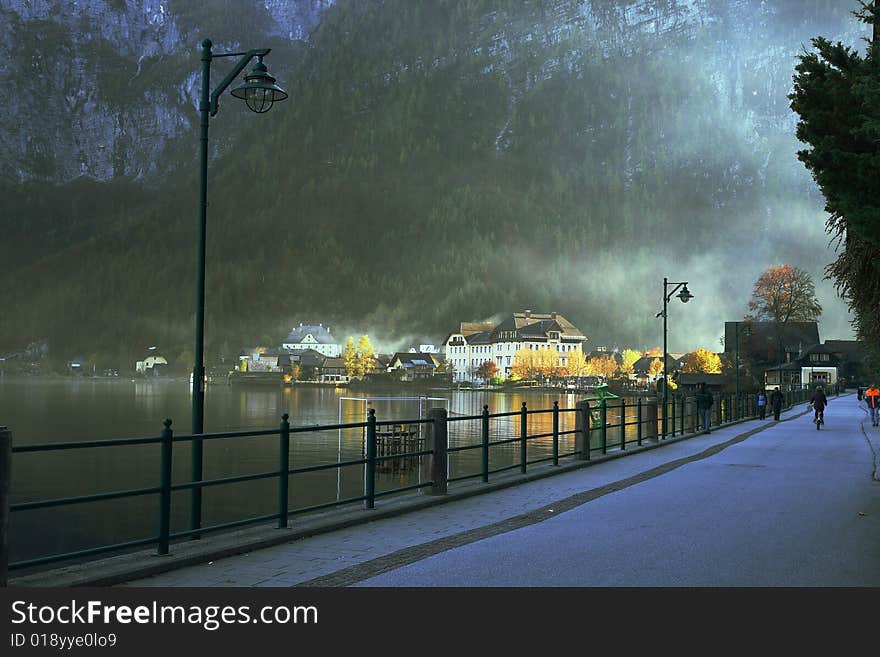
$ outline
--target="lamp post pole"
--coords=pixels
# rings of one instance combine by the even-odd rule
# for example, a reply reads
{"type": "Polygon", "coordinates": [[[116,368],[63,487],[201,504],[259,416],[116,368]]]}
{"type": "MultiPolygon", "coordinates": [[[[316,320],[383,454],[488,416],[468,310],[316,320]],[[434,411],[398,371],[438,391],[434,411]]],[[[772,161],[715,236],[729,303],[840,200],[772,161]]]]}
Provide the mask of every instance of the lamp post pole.
{"type": "Polygon", "coordinates": [[[693,296],[687,288],[687,282],[670,283],[665,276],[663,282],[664,287],[663,296],[663,310],[656,316],[663,316],[663,379],[662,402],[662,439],[666,438],[667,429],[668,369],[667,363],[668,359],[667,346],[667,307],[669,299],[681,288],[681,291],[677,296],[683,303],[687,303],[693,296]],[[675,285],[671,292],[667,292],[668,285],[675,285]]]}
{"type": "MultiPolygon", "coordinates": [[[[205,38],[201,45],[202,79],[199,105],[201,134],[200,142],[199,239],[198,243],[196,316],[194,365],[192,377],[192,436],[201,436],[204,432],[204,405],[205,385],[204,348],[207,193],[208,143],[209,118],[217,113],[219,106],[219,97],[254,57],[258,57],[258,63],[250,74],[245,77],[245,82],[232,91],[233,96],[243,99],[253,112],[262,113],[271,109],[273,103],[287,98],[287,93],[276,85],[261,60],[271,49],[255,49],[245,52],[212,54],[212,40],[205,38]],[[210,92],[210,72],[212,60],[221,57],[240,57],[231,71],[214,90],[210,92]]],[[[203,447],[201,437],[192,439],[191,482],[201,482],[203,474],[203,447]]],[[[192,489],[191,506],[191,530],[201,529],[201,487],[197,486],[192,489]]],[[[190,538],[200,538],[200,533],[196,532],[190,538]]]]}
{"type": "Polygon", "coordinates": [[[739,377],[739,326],[740,322],[736,321],[735,324],[735,384],[736,406],[736,415],[738,420],[740,414],[739,411],[740,388],[739,377]]]}
{"type": "Polygon", "coordinates": [[[667,405],[668,383],[667,379],[668,373],[667,358],[668,360],[667,347],[667,306],[668,298],[667,293],[668,279],[664,276],[663,317],[663,388],[662,401],[663,405],[662,410],[662,438],[665,439],[667,432],[667,405]]]}

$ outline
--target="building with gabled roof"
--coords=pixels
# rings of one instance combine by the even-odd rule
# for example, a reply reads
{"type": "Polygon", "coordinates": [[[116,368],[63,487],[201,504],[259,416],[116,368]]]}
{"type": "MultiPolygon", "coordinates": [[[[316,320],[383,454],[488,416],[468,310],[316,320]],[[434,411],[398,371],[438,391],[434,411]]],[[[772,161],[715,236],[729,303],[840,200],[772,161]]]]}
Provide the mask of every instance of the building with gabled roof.
{"type": "Polygon", "coordinates": [[[530,310],[513,313],[497,324],[469,322],[460,323],[458,330],[450,333],[443,342],[443,352],[447,362],[452,366],[454,381],[467,381],[478,379],[475,373],[477,368],[485,361],[494,361],[498,367],[499,376],[505,379],[509,376],[516,352],[523,347],[533,350],[546,349],[556,349],[560,356],[560,364],[564,367],[573,350],[583,352],[583,344],[588,340],[581,331],[562,315],[556,312],[546,313],[534,313],[530,310]]]}
{"type": "Polygon", "coordinates": [[[282,348],[293,352],[312,349],[326,356],[333,357],[341,356],[342,347],[332,335],[329,326],[325,328],[322,324],[314,325],[305,325],[301,323],[298,327],[293,327],[290,333],[282,343],[282,348]]]}

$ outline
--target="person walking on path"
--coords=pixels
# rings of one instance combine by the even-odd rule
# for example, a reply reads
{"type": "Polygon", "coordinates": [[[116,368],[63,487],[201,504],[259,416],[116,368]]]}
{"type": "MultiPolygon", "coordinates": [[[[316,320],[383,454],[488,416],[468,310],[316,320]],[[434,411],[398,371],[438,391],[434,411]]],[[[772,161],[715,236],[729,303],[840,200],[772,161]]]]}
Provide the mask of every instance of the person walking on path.
{"type": "Polygon", "coordinates": [[[815,391],[810,400],[810,404],[814,410],[814,422],[819,421],[824,425],[824,409],[828,404],[827,398],[821,386],[817,386],[815,391]]]}
{"type": "Polygon", "coordinates": [[[766,394],[763,390],[757,393],[757,405],[759,414],[759,418],[762,420],[765,419],[766,412],[767,398],[766,394]]]}
{"type": "Polygon", "coordinates": [[[870,413],[872,422],[872,426],[880,426],[880,391],[876,383],[872,383],[867,389],[864,394],[865,401],[870,413]]]}
{"type": "Polygon", "coordinates": [[[714,402],[713,396],[706,389],[706,383],[702,382],[698,391],[695,396],[695,398],[699,421],[702,429],[707,433],[711,433],[711,409],[714,402]]]}
{"type": "Polygon", "coordinates": [[[770,399],[770,403],[773,410],[774,418],[775,422],[780,420],[781,407],[782,409],[783,396],[778,386],[777,386],[771,394],[770,399]]]}

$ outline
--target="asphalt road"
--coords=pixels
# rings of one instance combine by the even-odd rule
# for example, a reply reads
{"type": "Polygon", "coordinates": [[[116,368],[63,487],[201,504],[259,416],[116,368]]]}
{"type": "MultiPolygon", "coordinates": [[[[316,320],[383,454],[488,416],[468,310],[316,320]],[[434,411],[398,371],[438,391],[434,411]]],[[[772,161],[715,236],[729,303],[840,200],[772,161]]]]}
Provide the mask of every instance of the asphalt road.
{"type": "Polygon", "coordinates": [[[812,586],[880,586],[880,483],[876,475],[876,454],[880,429],[871,425],[854,395],[830,400],[825,426],[817,432],[808,414],[778,423],[714,454],[593,500],[542,521],[450,549],[354,584],[358,586],[659,586],[663,587],[812,586]]]}

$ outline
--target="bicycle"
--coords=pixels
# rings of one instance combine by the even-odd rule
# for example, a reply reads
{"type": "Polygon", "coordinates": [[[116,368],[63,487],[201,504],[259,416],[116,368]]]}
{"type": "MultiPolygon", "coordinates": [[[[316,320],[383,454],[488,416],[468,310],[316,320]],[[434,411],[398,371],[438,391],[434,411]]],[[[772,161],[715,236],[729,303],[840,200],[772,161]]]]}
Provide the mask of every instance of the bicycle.
{"type": "Polygon", "coordinates": [[[813,421],[816,425],[816,429],[820,431],[820,426],[824,424],[824,409],[813,409],[815,410],[813,421]]]}

